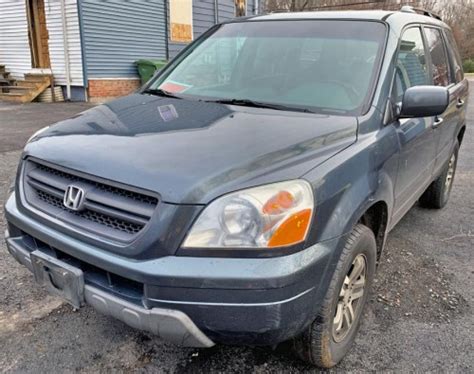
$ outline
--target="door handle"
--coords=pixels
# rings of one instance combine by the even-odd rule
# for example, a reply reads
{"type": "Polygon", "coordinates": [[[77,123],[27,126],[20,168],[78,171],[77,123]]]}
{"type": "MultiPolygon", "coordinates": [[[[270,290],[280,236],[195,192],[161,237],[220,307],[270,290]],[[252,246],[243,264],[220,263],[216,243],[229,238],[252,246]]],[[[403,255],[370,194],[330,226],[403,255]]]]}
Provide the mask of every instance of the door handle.
{"type": "Polygon", "coordinates": [[[432,125],[433,128],[436,128],[441,125],[444,121],[445,120],[441,117],[436,116],[432,125]]]}
{"type": "Polygon", "coordinates": [[[464,100],[460,99],[458,99],[456,106],[456,108],[461,108],[463,107],[465,103],[464,100]]]}

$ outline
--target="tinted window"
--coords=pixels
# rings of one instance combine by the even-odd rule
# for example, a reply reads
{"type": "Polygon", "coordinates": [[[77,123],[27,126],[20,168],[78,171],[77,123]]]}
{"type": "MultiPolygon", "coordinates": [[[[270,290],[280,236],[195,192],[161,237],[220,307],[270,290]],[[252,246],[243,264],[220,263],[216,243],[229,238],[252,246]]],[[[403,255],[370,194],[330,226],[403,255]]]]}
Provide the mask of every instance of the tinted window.
{"type": "Polygon", "coordinates": [[[229,99],[247,99],[259,102],[284,105],[290,108],[307,108],[316,112],[335,111],[339,113],[359,114],[368,99],[376,76],[385,37],[385,25],[375,22],[339,21],[303,21],[279,21],[232,23],[220,26],[214,33],[197,45],[151,86],[176,93],[184,97],[210,100],[229,99]]]}
{"type": "Polygon", "coordinates": [[[432,65],[433,83],[438,86],[446,86],[450,84],[450,75],[449,66],[444,46],[443,38],[440,30],[431,28],[425,28],[425,33],[427,41],[428,47],[430,53],[432,65]]]}
{"type": "Polygon", "coordinates": [[[448,52],[450,59],[452,69],[451,73],[454,81],[458,83],[463,80],[463,73],[460,54],[459,54],[457,46],[452,33],[450,30],[446,30],[445,35],[446,33],[447,40],[448,52]]]}
{"type": "Polygon", "coordinates": [[[400,42],[400,47],[397,59],[395,80],[394,85],[394,96],[397,101],[401,101],[401,100],[406,89],[414,86],[431,84],[426,63],[425,53],[421,29],[417,28],[410,28],[405,31],[400,42]]]}

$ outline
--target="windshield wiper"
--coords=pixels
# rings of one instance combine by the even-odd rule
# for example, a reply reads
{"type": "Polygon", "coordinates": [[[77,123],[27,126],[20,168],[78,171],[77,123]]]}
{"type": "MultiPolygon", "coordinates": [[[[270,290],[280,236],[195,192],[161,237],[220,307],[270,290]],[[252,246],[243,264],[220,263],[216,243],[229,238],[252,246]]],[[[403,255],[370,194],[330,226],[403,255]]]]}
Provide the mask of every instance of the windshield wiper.
{"type": "Polygon", "coordinates": [[[307,108],[302,108],[298,107],[288,106],[280,104],[267,103],[263,102],[255,101],[247,99],[216,99],[214,100],[202,100],[208,102],[224,104],[233,105],[253,107],[260,108],[265,108],[284,111],[293,111],[309,113],[315,113],[307,108]]]}
{"type": "Polygon", "coordinates": [[[151,88],[144,90],[143,93],[144,93],[161,96],[165,97],[169,97],[174,98],[181,99],[181,97],[171,92],[161,89],[149,89],[151,88]]]}

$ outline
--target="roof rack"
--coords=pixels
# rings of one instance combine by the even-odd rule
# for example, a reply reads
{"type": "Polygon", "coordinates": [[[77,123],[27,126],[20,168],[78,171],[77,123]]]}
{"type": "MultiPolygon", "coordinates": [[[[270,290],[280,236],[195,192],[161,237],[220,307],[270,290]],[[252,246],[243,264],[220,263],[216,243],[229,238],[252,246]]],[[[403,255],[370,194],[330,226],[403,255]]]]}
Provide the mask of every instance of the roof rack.
{"type": "Polygon", "coordinates": [[[410,13],[414,13],[421,14],[425,16],[431,17],[437,19],[441,21],[442,20],[441,16],[431,11],[419,8],[416,8],[411,6],[405,5],[400,9],[401,12],[410,13]]]}

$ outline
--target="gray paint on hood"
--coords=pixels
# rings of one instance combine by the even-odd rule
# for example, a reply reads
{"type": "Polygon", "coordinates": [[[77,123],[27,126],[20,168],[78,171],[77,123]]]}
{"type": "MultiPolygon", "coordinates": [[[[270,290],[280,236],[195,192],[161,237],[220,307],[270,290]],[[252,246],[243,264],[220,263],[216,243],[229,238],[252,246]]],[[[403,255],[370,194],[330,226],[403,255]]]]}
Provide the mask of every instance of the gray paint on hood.
{"type": "Polygon", "coordinates": [[[357,121],[355,117],[326,115],[234,106],[139,94],[135,94],[94,108],[52,126],[28,144],[24,153],[59,165],[126,184],[157,192],[164,202],[183,204],[205,204],[221,194],[251,186],[297,178],[355,141],[357,130],[357,121]]]}

